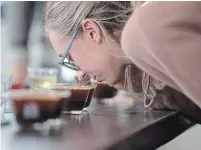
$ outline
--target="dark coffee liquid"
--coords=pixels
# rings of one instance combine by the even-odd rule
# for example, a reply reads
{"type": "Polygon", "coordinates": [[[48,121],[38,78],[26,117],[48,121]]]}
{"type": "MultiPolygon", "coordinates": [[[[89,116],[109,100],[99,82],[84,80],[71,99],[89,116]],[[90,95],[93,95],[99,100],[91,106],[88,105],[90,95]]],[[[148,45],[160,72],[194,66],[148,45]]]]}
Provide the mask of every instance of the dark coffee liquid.
{"type": "Polygon", "coordinates": [[[103,83],[98,83],[94,94],[94,97],[101,99],[102,98],[110,98],[114,97],[117,93],[117,89],[113,87],[108,85],[109,84],[103,83]]]}
{"type": "Polygon", "coordinates": [[[89,107],[91,101],[93,96],[94,92],[95,89],[90,89],[87,100],[85,105],[85,109],[87,107],[89,107]]]}
{"type": "Polygon", "coordinates": [[[67,98],[63,98],[64,103],[63,104],[63,109],[64,113],[72,111],[82,111],[84,107],[88,107],[90,104],[94,91],[96,87],[97,86],[91,85],[87,86],[77,85],[57,85],[53,87],[50,89],[57,90],[70,90],[71,92],[71,96],[67,98]]]}
{"type": "Polygon", "coordinates": [[[71,89],[71,96],[68,98],[64,98],[63,101],[64,99],[64,104],[63,111],[78,111],[82,110],[84,106],[89,93],[90,89],[71,89]]]}
{"type": "Polygon", "coordinates": [[[23,126],[29,125],[33,123],[39,122],[43,122],[51,118],[55,118],[59,117],[61,112],[62,106],[62,101],[60,98],[56,98],[52,99],[53,98],[46,99],[37,97],[37,99],[36,99],[33,97],[22,97],[20,100],[19,98],[17,99],[13,98],[13,104],[16,117],[16,121],[17,121],[19,125],[25,125],[23,126]]]}

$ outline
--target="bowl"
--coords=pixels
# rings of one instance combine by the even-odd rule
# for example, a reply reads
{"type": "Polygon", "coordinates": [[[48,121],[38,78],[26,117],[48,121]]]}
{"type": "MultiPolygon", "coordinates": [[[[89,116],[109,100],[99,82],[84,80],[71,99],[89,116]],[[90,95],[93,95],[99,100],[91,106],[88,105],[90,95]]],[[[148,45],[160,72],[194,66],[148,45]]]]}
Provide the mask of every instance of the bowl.
{"type": "Polygon", "coordinates": [[[111,86],[104,82],[95,82],[97,85],[94,95],[94,97],[99,99],[108,98],[113,98],[115,95],[116,97],[116,95],[118,91],[115,87],[111,86]]]}
{"type": "Polygon", "coordinates": [[[8,95],[12,100],[12,105],[14,109],[14,112],[17,123],[21,126],[26,126],[30,125],[34,123],[40,123],[45,121],[49,119],[54,119],[59,117],[62,111],[63,99],[68,97],[71,95],[69,91],[61,92],[62,91],[44,90],[13,90],[8,93],[8,95]]]}
{"type": "Polygon", "coordinates": [[[84,109],[85,108],[89,107],[94,92],[96,87],[96,84],[88,85],[84,86],[86,85],[70,84],[58,84],[56,85],[51,87],[51,90],[68,91],[68,89],[71,93],[71,96],[67,98],[63,98],[64,102],[64,105],[62,111],[65,114],[82,114],[82,113],[84,109]]]}

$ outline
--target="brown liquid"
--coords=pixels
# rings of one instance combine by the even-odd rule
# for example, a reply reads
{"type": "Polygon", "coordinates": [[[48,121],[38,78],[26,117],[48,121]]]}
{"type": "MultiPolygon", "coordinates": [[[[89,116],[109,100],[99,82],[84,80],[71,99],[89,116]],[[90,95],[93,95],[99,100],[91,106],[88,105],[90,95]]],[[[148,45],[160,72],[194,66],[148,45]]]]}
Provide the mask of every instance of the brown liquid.
{"type": "Polygon", "coordinates": [[[94,93],[95,89],[91,89],[89,92],[87,100],[85,105],[85,109],[87,106],[88,108],[90,104],[94,93]]]}
{"type": "Polygon", "coordinates": [[[55,118],[59,117],[61,112],[62,106],[62,99],[58,97],[53,97],[45,95],[39,95],[41,94],[37,95],[28,95],[12,97],[13,101],[13,103],[16,119],[19,125],[25,125],[23,126],[29,125],[33,123],[39,122],[43,122],[51,118],[55,118]]]}
{"type": "Polygon", "coordinates": [[[63,98],[64,103],[63,110],[64,111],[79,111],[83,110],[84,107],[88,107],[90,103],[91,99],[92,98],[95,87],[81,86],[78,85],[74,86],[67,85],[59,86],[59,85],[52,88],[55,90],[70,90],[71,92],[71,96],[68,98],[63,98]]]}
{"type": "Polygon", "coordinates": [[[97,83],[97,85],[94,95],[94,97],[101,99],[102,98],[110,98],[114,97],[117,93],[117,89],[113,87],[108,85],[109,84],[103,83],[97,83]]]}
{"type": "Polygon", "coordinates": [[[71,97],[66,99],[64,97],[64,106],[63,110],[66,111],[78,111],[83,109],[89,92],[89,89],[71,89],[71,97]]]}

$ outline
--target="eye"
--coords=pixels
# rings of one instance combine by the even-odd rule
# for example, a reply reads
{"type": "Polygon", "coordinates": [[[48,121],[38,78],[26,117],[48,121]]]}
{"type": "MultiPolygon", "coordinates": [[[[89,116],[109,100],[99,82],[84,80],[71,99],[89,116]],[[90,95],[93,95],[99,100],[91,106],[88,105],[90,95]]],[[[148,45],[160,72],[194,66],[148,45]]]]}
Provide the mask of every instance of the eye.
{"type": "Polygon", "coordinates": [[[75,65],[76,65],[75,61],[73,59],[69,54],[67,60],[71,63],[75,65]]]}
{"type": "MultiPolygon", "coordinates": [[[[67,56],[68,57],[66,57],[61,65],[63,65],[68,68],[78,71],[80,69],[78,65],[77,65],[69,53],[67,56]]],[[[60,59],[63,55],[62,54],[58,54],[58,55],[60,59]]]]}
{"type": "Polygon", "coordinates": [[[72,57],[71,58],[70,54],[67,56],[67,60],[69,60],[69,62],[73,62],[74,61],[72,57]]]}

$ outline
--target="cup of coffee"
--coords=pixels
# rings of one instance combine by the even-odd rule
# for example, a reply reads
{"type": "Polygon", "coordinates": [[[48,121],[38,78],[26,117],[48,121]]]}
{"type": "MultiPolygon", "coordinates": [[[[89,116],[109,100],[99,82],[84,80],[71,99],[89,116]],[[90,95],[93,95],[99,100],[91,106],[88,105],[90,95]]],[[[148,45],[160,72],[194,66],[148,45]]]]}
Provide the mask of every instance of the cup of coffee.
{"type": "Polygon", "coordinates": [[[63,110],[62,112],[65,114],[82,114],[83,110],[89,106],[95,90],[96,86],[95,84],[87,85],[80,85],[76,84],[74,85],[62,84],[58,84],[56,85],[51,87],[51,89],[56,90],[62,91],[69,90],[71,92],[71,96],[67,98],[63,98],[64,101],[63,110]]]}
{"type": "Polygon", "coordinates": [[[94,97],[99,99],[106,98],[111,98],[115,96],[116,95],[118,90],[114,87],[107,84],[108,83],[102,82],[95,82],[97,85],[94,95],[94,97]]]}
{"type": "Polygon", "coordinates": [[[92,99],[96,88],[97,87],[90,89],[86,102],[86,103],[83,109],[84,110],[86,111],[90,105],[92,99]]]}
{"type": "Polygon", "coordinates": [[[63,91],[43,90],[13,90],[7,94],[12,99],[12,103],[17,123],[21,126],[22,126],[26,127],[34,124],[35,123],[41,123],[46,121],[49,119],[55,119],[59,117],[61,113],[62,108],[63,98],[66,98],[70,96],[70,92],[69,91],[61,92],[63,91]]]}

